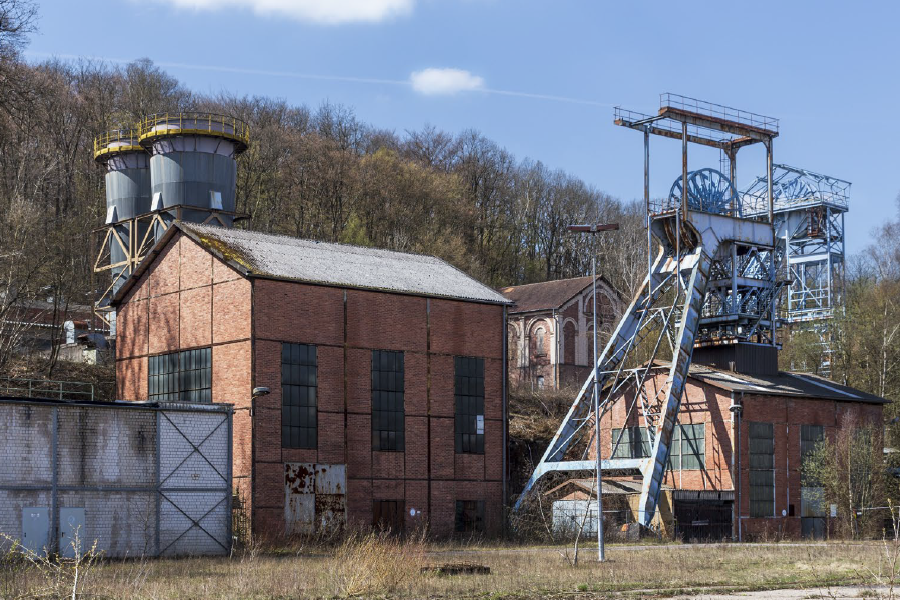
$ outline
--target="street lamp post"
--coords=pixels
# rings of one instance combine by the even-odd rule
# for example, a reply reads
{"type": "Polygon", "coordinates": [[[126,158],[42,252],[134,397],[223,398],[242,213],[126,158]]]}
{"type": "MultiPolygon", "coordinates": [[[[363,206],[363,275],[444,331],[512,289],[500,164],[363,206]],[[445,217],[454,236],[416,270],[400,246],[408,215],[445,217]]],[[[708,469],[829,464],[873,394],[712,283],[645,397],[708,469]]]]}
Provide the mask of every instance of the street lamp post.
{"type": "MultiPolygon", "coordinates": [[[[595,425],[595,440],[597,495],[597,525],[598,547],[598,562],[605,562],[605,547],[603,538],[602,483],[602,469],[601,460],[600,437],[599,388],[598,367],[597,328],[597,314],[596,255],[592,252],[592,273],[593,307],[592,313],[593,323],[593,393],[595,425]]],[[[619,230],[619,223],[609,224],[575,225],[570,226],[566,229],[572,232],[595,234],[602,231],[610,231],[619,230]]]]}

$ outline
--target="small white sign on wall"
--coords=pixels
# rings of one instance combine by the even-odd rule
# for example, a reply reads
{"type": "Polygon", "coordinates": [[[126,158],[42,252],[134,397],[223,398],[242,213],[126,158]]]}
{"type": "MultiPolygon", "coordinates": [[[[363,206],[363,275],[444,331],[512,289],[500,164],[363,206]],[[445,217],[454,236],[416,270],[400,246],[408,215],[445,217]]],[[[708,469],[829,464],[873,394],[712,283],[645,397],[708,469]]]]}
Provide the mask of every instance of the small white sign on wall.
{"type": "Polygon", "coordinates": [[[837,517],[837,505],[835,504],[831,504],[830,507],[830,515],[833,519],[837,517]]]}
{"type": "Polygon", "coordinates": [[[476,434],[484,434],[484,415],[476,415],[476,434]]]}

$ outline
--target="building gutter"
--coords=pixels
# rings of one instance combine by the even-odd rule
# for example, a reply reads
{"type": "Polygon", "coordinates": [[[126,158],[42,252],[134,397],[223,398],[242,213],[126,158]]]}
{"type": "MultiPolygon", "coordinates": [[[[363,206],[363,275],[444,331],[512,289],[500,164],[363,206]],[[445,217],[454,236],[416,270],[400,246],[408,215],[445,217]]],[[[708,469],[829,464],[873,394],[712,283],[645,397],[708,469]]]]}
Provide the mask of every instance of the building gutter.
{"type": "Polygon", "coordinates": [[[554,325],[554,386],[556,390],[560,389],[559,373],[560,355],[560,337],[559,316],[556,309],[553,309],[552,313],[552,317],[554,325]]]}
{"type": "Polygon", "coordinates": [[[735,499],[733,505],[733,536],[738,542],[742,541],[741,506],[742,500],[741,477],[741,421],[743,406],[743,392],[738,392],[740,395],[740,401],[736,402],[736,392],[731,391],[731,405],[729,409],[732,415],[732,472],[734,475],[733,482],[735,490],[735,499]]]}
{"type": "Polygon", "coordinates": [[[503,306],[503,327],[502,350],[503,354],[501,362],[502,366],[502,445],[503,449],[502,454],[502,505],[504,513],[502,522],[503,536],[505,538],[507,534],[507,518],[506,514],[508,505],[508,395],[508,306],[503,306]]]}

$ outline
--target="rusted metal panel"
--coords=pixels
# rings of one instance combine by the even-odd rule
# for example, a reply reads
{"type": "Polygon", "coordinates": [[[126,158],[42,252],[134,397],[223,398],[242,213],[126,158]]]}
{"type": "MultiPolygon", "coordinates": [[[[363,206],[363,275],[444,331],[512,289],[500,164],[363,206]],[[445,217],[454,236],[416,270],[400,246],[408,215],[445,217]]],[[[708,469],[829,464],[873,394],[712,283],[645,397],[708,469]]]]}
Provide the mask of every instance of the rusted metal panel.
{"type": "Polygon", "coordinates": [[[346,521],[346,496],[343,494],[320,494],[315,496],[315,512],[316,526],[322,529],[329,529],[333,527],[340,527],[344,525],[346,521]]]}
{"type": "Polygon", "coordinates": [[[316,465],[312,463],[285,463],[285,483],[286,489],[289,493],[298,494],[311,494],[315,492],[315,469],[316,465]]]}
{"type": "Polygon", "coordinates": [[[317,464],[315,467],[315,493],[319,495],[323,494],[344,496],[346,492],[346,466],[342,464],[329,465],[317,464]]]}
{"type": "Polygon", "coordinates": [[[291,534],[304,534],[313,533],[317,530],[341,527],[346,521],[346,464],[285,463],[285,515],[286,533],[291,534]]]}
{"type": "Polygon", "coordinates": [[[286,528],[288,534],[313,533],[315,529],[315,494],[296,494],[288,492],[286,495],[285,514],[286,528]]]}

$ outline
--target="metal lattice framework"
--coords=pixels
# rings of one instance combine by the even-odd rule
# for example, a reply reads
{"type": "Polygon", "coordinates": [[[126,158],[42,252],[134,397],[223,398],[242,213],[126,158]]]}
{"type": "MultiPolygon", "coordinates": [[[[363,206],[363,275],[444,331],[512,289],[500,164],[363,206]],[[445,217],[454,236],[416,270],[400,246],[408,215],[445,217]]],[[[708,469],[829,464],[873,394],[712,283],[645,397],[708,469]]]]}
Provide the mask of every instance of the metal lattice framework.
{"type": "MultiPolygon", "coordinates": [[[[515,505],[517,511],[539,478],[549,472],[593,471],[598,456],[591,456],[595,426],[616,404],[624,402],[626,424],[635,412],[650,434],[648,458],[610,458],[601,461],[602,469],[643,474],[637,521],[650,527],[656,508],[695,344],[748,341],[774,343],[774,303],[779,287],[776,274],[779,258],[772,225],[771,176],[767,179],[767,219],[746,218],[733,183],[738,149],[762,142],[771,168],[773,139],[778,135],[778,120],[672,94],[662,94],[657,116],[615,108],[615,124],[644,133],[644,195],[648,213],[648,257],[655,237],[660,249],[641,287],[597,361],[597,371],[586,380],[515,505]],[[682,141],[682,174],[663,203],[652,203],[649,194],[649,140],[651,134],[682,141]],[[731,178],[711,169],[689,172],[687,151],[689,142],[721,149],[730,158],[731,178]]],[[[612,457],[622,442],[622,434],[612,441],[612,457]]]]}
{"type": "MultiPolygon", "coordinates": [[[[783,257],[780,276],[786,283],[780,297],[779,318],[789,325],[791,333],[801,330],[812,331],[822,340],[823,361],[819,368],[824,375],[830,373],[831,331],[829,321],[843,301],[845,252],[844,215],[849,209],[850,183],[837,178],[790,166],[779,164],[774,167],[774,220],[777,250],[783,257]]],[[[755,180],[742,195],[743,202],[750,214],[762,215],[765,208],[765,179],[760,177],[755,180]]]]}

